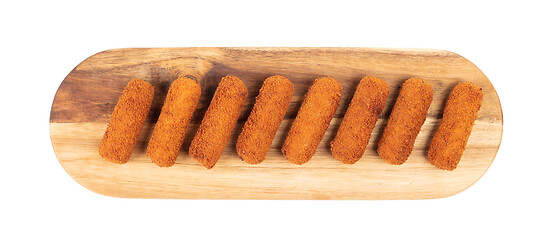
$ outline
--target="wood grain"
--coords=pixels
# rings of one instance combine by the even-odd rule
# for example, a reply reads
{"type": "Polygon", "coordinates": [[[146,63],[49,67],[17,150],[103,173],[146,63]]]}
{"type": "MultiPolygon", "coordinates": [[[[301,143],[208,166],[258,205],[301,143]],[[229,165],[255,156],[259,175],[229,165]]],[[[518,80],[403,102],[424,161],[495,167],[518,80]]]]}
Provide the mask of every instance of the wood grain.
{"type": "Polygon", "coordinates": [[[441,50],[409,49],[333,48],[155,48],[151,49],[113,49],[95,54],[81,63],[67,76],[58,89],[52,106],[50,122],[51,140],[59,162],[78,183],[95,192],[109,196],[139,198],[249,199],[422,199],[447,197],[462,191],[477,181],[492,163],[501,141],[502,133],[502,111],[498,96],[490,81],[474,64],[457,54],[441,50]],[[306,92],[313,81],[320,76],[331,76],[343,85],[343,96],[340,106],[313,159],[301,166],[289,163],[279,151],[306,92]],[[222,157],[213,169],[208,170],[186,153],[220,79],[227,74],[238,76],[248,86],[249,96],[232,137],[222,157]],[[427,152],[430,141],[440,121],[447,96],[455,85],[463,81],[471,81],[481,86],[485,95],[481,108],[463,157],[457,169],[451,172],[441,170],[428,163],[427,152]],[[434,90],[434,98],[426,120],[416,141],[413,152],[405,164],[398,166],[388,164],[377,155],[375,149],[401,84],[410,77],[419,77],[429,82],[434,90]],[[254,103],[255,96],[266,78],[277,73],[291,80],[295,88],[293,99],[265,161],[257,165],[250,165],[240,160],[235,151],[236,139],[254,103]],[[389,83],[390,93],[384,111],[373,132],[367,149],[362,158],[354,165],[343,164],[331,156],[329,143],[333,138],[360,79],[367,75],[378,77],[389,83]],[[157,167],[144,153],[170,83],[180,76],[194,77],[202,86],[202,94],[175,166],[168,168],[157,167]],[[155,86],[155,96],[147,122],[129,162],[124,165],[113,164],[101,158],[98,153],[98,146],[112,111],[127,82],[134,78],[142,78],[155,86]]]}

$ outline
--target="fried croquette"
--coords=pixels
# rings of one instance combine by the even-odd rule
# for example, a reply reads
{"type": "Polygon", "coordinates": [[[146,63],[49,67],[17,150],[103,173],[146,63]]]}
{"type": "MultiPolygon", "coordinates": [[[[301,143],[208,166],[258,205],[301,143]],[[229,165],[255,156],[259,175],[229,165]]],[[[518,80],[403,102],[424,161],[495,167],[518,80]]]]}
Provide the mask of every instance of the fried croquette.
{"type": "Polygon", "coordinates": [[[184,139],[186,131],[190,122],[201,94],[201,89],[198,83],[191,79],[184,77],[180,77],[172,83],[167,94],[166,98],[154,130],[147,148],[146,154],[151,158],[154,163],[161,167],[169,167],[174,165],[184,139]]]}
{"type": "Polygon", "coordinates": [[[438,168],[451,171],[456,168],[463,154],[483,100],[483,93],[481,88],[475,84],[468,82],[464,82],[457,85],[450,94],[446,103],[441,123],[433,138],[429,148],[428,155],[429,161],[438,168]]]}
{"type": "Polygon", "coordinates": [[[429,83],[419,78],[409,78],[402,86],[393,108],[382,136],[379,141],[377,151],[380,157],[391,164],[398,165],[403,164],[408,158],[412,151],[417,136],[426,118],[427,113],[433,98],[433,90],[429,83]]]}
{"type": "Polygon", "coordinates": [[[99,145],[99,154],[105,159],[115,163],[122,164],[127,163],[135,146],[150,109],[154,93],[154,89],[152,85],[147,82],[140,79],[134,79],[127,84],[116,105],[112,114],[105,133],[99,145]]]}
{"type": "Polygon", "coordinates": [[[337,81],[330,77],[325,77],[316,79],[311,87],[310,87],[300,108],[296,118],[293,123],[282,148],[282,152],[289,161],[295,164],[301,165],[309,161],[315,153],[337,109],[341,99],[342,89],[341,85],[337,81]]]}
{"type": "Polygon", "coordinates": [[[269,150],[275,135],[278,130],[291,101],[294,92],[294,88],[291,82],[285,77],[276,75],[270,77],[265,80],[260,90],[253,108],[237,140],[236,149],[239,156],[246,162],[252,164],[257,164],[262,162],[265,158],[269,150]]]}
{"type": "Polygon", "coordinates": [[[226,146],[241,112],[248,95],[248,91],[246,86],[239,78],[232,76],[223,77],[216,90],[206,113],[189,149],[189,154],[208,169],[210,169],[215,165],[222,154],[226,146]]]}
{"type": "Polygon", "coordinates": [[[331,152],[335,159],[347,164],[354,164],[361,158],[367,146],[373,129],[384,107],[389,91],[388,85],[382,79],[367,76],[362,79],[358,85],[350,104],[345,114],[335,138],[331,143],[331,152]]]}

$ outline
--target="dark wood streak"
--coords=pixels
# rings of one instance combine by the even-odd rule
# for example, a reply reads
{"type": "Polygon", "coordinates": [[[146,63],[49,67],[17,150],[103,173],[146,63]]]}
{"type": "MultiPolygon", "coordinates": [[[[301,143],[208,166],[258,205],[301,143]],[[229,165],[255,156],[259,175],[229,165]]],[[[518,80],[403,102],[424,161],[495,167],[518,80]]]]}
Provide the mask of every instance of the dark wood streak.
{"type": "MultiPolygon", "coordinates": [[[[332,76],[343,85],[343,98],[334,118],[342,118],[359,80],[366,75],[373,75],[383,79],[390,85],[390,95],[381,118],[387,119],[401,83],[410,77],[421,77],[432,84],[434,91],[434,100],[427,116],[433,118],[440,118],[442,114],[442,107],[450,89],[460,81],[473,81],[482,85],[486,94],[486,101],[499,101],[490,83],[477,67],[459,55],[445,51],[418,51],[354,48],[169,48],[165,49],[114,49],[101,52],[90,57],[77,66],[66,78],[59,87],[52,106],[50,122],[107,122],[120,94],[129,80],[139,77],[153,84],[156,90],[155,97],[147,122],[156,123],[168,87],[177,77],[189,75],[196,78],[202,88],[202,95],[191,123],[199,123],[221,78],[227,75],[235,75],[245,82],[249,90],[249,96],[239,121],[244,122],[253,106],[255,98],[262,83],[267,77],[277,74],[285,76],[293,82],[295,89],[295,96],[284,118],[293,119],[297,113],[303,96],[314,79],[323,76],[332,76]],[[479,79],[465,79],[461,74],[469,71],[470,76],[479,75],[479,79]],[[411,66],[422,66],[416,69],[411,66]]],[[[480,118],[485,119],[502,119],[501,109],[483,109],[480,118]]]]}

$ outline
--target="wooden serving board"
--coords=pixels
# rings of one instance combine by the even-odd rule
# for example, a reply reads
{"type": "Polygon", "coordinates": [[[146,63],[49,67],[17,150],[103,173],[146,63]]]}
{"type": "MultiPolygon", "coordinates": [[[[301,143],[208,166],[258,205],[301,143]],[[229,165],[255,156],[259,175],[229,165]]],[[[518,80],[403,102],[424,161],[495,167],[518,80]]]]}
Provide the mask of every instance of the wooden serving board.
{"type": "Polygon", "coordinates": [[[499,147],[502,135],[502,111],[498,96],[490,81],[473,63],[454,53],[440,50],[354,48],[154,48],[150,49],[118,49],[103,51],[84,60],[65,78],[57,92],[51,109],[50,130],[52,143],[60,164],[78,183],[95,192],[110,196],[134,198],[244,199],[423,199],[447,197],[462,191],[476,182],[490,166],[499,147]],[[287,161],[279,150],[312,80],[322,76],[331,76],[343,84],[343,96],[340,106],[314,157],[306,164],[298,166],[287,161]],[[233,135],[223,155],[213,169],[207,170],[186,153],[221,77],[234,74],[245,82],[249,90],[249,96],[233,135]],[[254,99],[264,80],[275,73],[291,79],[295,87],[294,97],[265,161],[257,165],[250,165],[240,160],[235,150],[236,139],[254,103],[254,99]],[[451,172],[438,169],[428,162],[427,152],[431,138],[439,124],[447,97],[454,86],[461,81],[471,81],[481,86],[484,92],[484,100],[465,152],[457,169],[451,172]],[[408,77],[419,77],[429,82],[434,90],[434,98],[427,119],[418,136],[411,156],[405,164],[398,166],[388,164],[377,155],[376,146],[401,85],[408,77]],[[391,88],[385,109],[375,128],[364,156],[354,165],[344,164],[332,158],[329,143],[333,138],[360,79],[367,75],[376,76],[386,81],[391,88]],[[192,76],[200,82],[202,95],[175,166],[168,168],[157,167],[144,153],[170,83],[180,76],[192,76]],[[111,113],[128,81],[134,78],[140,78],[154,84],[155,96],[149,116],[129,163],[122,165],[110,163],[99,156],[98,147],[111,113]]]}

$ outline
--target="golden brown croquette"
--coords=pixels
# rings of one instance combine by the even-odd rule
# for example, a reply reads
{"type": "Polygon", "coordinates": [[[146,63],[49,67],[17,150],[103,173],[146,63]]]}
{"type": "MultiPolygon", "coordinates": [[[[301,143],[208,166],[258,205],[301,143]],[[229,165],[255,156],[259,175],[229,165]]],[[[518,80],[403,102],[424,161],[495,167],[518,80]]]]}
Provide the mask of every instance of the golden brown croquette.
{"type": "Polygon", "coordinates": [[[483,93],[481,88],[475,84],[468,82],[464,82],[457,85],[450,94],[446,103],[443,117],[438,129],[434,135],[428,153],[428,157],[430,162],[437,167],[446,170],[452,171],[456,168],[463,154],[476,119],[483,100],[483,93]]]}
{"type": "Polygon", "coordinates": [[[337,109],[341,99],[342,87],[337,81],[330,77],[317,78],[308,91],[296,117],[293,123],[282,148],[282,152],[286,158],[292,163],[300,165],[305,163],[310,160],[315,153],[337,109]]]}
{"type": "Polygon", "coordinates": [[[277,75],[269,77],[265,80],[260,90],[253,108],[237,140],[236,149],[239,156],[246,162],[253,164],[258,164],[264,160],[270,148],[273,139],[282,121],[291,101],[294,92],[294,88],[291,82],[287,78],[277,75]]]}
{"type": "Polygon", "coordinates": [[[403,164],[408,158],[412,151],[417,136],[426,118],[427,113],[433,98],[433,90],[429,83],[419,78],[409,78],[402,86],[393,108],[382,136],[379,141],[377,151],[380,157],[389,163],[396,165],[403,164]]]}
{"type": "Polygon", "coordinates": [[[150,109],[154,93],[154,89],[152,85],[140,79],[134,79],[128,83],[120,97],[113,111],[105,133],[99,145],[99,154],[105,159],[115,163],[122,164],[127,163],[135,146],[150,109]]]}
{"type": "Polygon", "coordinates": [[[187,129],[192,117],[201,94],[201,89],[198,83],[191,79],[184,77],[180,77],[172,83],[165,99],[164,104],[147,148],[146,154],[151,158],[154,163],[161,167],[169,167],[174,165],[181,148],[187,129]]]}
{"type": "Polygon", "coordinates": [[[222,154],[226,146],[238,119],[246,99],[248,95],[248,91],[246,86],[239,78],[232,76],[223,77],[216,90],[207,111],[197,132],[193,139],[189,150],[189,154],[196,159],[208,169],[210,169],[215,165],[222,154]]]}
{"type": "Polygon", "coordinates": [[[388,85],[382,79],[367,76],[362,79],[358,85],[350,104],[341,123],[336,136],[331,143],[331,152],[335,159],[347,164],[354,164],[361,158],[367,146],[373,129],[384,107],[389,91],[388,85]]]}

